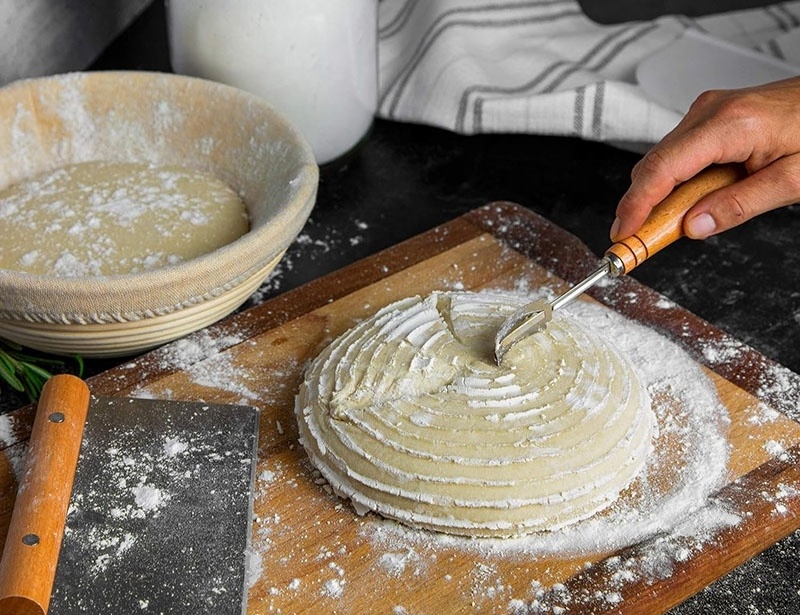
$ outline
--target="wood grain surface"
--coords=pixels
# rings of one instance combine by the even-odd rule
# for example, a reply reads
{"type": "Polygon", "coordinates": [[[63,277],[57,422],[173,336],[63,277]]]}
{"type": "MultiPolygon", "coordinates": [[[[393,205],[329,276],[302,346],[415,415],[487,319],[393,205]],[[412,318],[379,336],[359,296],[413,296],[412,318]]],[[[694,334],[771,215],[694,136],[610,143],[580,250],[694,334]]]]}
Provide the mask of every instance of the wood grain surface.
{"type": "MultiPolygon", "coordinates": [[[[595,299],[675,340],[707,371],[730,413],[730,483],[715,496],[742,513],[742,520],[671,563],[669,573],[620,581],[618,562],[634,560],[651,545],[634,545],[618,553],[583,553],[578,557],[528,557],[465,547],[419,532],[398,542],[382,520],[356,514],[349,505],[332,495],[309,463],[297,439],[293,408],[304,365],[334,336],[393,300],[444,288],[515,288],[521,283],[562,288],[581,279],[595,267],[597,259],[578,239],[524,208],[510,203],[492,203],[424,234],[227,319],[179,343],[214,339],[214,344],[187,363],[164,360],[176,343],[90,379],[93,394],[137,395],[225,403],[248,403],[260,406],[261,418],[253,539],[255,558],[248,613],[508,613],[537,601],[546,607],[560,596],[569,596],[578,612],[660,613],[665,611],[800,526],[800,497],[785,497],[777,507],[774,493],[800,494],[800,472],[795,462],[800,451],[800,423],[796,423],[800,378],[644,286],[629,277],[591,292],[595,299]],[[221,366],[233,370],[239,386],[231,387],[199,374],[221,373],[221,366]],[[769,421],[753,421],[754,409],[773,411],[769,421]],[[705,351],[710,347],[734,349],[722,359],[705,351]],[[779,442],[781,451],[767,445],[779,442]]],[[[16,486],[12,461],[28,436],[33,410],[24,407],[12,414],[15,440],[0,457],[0,535],[5,535],[16,486]]]]}

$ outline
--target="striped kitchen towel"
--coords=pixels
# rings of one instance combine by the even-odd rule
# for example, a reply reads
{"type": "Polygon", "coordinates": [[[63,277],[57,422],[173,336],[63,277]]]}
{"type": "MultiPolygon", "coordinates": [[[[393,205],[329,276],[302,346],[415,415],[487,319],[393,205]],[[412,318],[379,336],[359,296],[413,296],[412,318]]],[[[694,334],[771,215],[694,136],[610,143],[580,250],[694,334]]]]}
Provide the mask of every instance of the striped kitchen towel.
{"type": "Polygon", "coordinates": [[[636,83],[635,68],[642,59],[677,39],[689,28],[695,28],[717,38],[752,48],[800,65],[800,35],[800,1],[782,3],[763,8],[717,14],[698,18],[669,15],[650,21],[634,21],[605,26],[589,20],[576,0],[381,0],[379,11],[379,116],[394,120],[432,125],[462,133],[530,133],[577,136],[588,140],[653,144],[680,120],[680,114],[649,99],[636,83]]]}

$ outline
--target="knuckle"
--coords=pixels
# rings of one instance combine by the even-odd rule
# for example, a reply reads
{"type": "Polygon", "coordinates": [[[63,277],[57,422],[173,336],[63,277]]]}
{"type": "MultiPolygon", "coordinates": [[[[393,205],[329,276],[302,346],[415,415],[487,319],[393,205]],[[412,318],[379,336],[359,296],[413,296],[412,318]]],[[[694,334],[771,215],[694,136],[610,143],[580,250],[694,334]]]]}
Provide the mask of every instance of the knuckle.
{"type": "Polygon", "coordinates": [[[638,202],[635,194],[632,194],[630,190],[623,194],[618,203],[616,210],[616,216],[627,216],[631,212],[635,211],[638,207],[637,206],[638,202]]]}
{"type": "Polygon", "coordinates": [[[728,132],[742,132],[746,134],[759,134],[764,128],[764,119],[762,115],[761,107],[753,95],[745,93],[740,95],[726,98],[719,103],[718,116],[723,125],[725,125],[728,132]]]}
{"type": "Polygon", "coordinates": [[[666,173],[669,174],[670,164],[669,156],[665,153],[663,149],[657,148],[650,151],[638,162],[636,171],[637,175],[641,175],[647,177],[659,176],[666,173]]]}
{"type": "Polygon", "coordinates": [[[800,167],[795,167],[791,165],[778,165],[777,171],[776,184],[780,187],[781,191],[787,198],[787,200],[795,200],[800,199],[800,167]]]}
{"type": "Polygon", "coordinates": [[[690,112],[697,112],[706,110],[706,109],[717,105],[718,103],[725,95],[724,91],[720,90],[708,90],[699,94],[695,99],[690,106],[690,112]]]}
{"type": "Polygon", "coordinates": [[[726,204],[727,217],[737,224],[746,220],[750,217],[749,208],[747,205],[735,191],[728,196],[726,204]]]}
{"type": "Polygon", "coordinates": [[[709,90],[700,94],[691,105],[687,116],[691,115],[696,118],[704,117],[704,123],[715,126],[730,134],[738,132],[752,135],[761,133],[765,127],[764,106],[762,98],[758,91],[744,89],[740,90],[709,90]]]}
{"type": "Polygon", "coordinates": [[[742,224],[756,213],[748,213],[750,208],[742,196],[732,192],[726,192],[723,196],[721,195],[711,208],[710,212],[715,220],[717,220],[717,232],[723,231],[742,224]]]}
{"type": "Polygon", "coordinates": [[[759,213],[759,203],[753,199],[753,195],[746,191],[730,190],[725,192],[724,197],[714,206],[715,214],[724,224],[728,228],[739,225],[755,216],[759,213]]]}

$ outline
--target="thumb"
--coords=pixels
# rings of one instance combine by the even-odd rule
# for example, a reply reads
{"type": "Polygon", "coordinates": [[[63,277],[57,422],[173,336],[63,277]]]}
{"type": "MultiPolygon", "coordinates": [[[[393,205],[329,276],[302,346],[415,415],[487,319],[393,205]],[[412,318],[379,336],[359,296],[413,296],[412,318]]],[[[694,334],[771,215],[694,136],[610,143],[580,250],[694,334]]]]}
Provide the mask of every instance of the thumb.
{"type": "Polygon", "coordinates": [[[739,225],[764,212],[797,202],[800,198],[800,157],[795,155],[782,158],[734,184],[717,190],[704,197],[684,217],[683,227],[685,235],[694,239],[704,239],[739,225]]]}

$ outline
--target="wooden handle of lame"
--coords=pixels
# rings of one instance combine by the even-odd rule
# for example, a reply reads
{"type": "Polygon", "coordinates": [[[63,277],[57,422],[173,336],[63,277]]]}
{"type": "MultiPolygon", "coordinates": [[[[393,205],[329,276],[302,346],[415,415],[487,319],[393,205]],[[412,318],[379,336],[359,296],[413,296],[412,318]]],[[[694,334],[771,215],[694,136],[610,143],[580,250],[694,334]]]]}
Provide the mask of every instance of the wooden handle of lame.
{"type": "Polygon", "coordinates": [[[621,260],[625,269],[619,273],[627,273],[654,254],[683,236],[683,219],[688,210],[704,196],[718,189],[732,184],[746,176],[746,172],[743,166],[738,164],[728,164],[709,167],[692,178],[676,187],[673,192],[654,208],[641,228],[636,234],[615,243],[607,250],[606,254],[612,253],[621,260]]]}
{"type": "Polygon", "coordinates": [[[29,443],[25,466],[20,483],[0,566],[0,612],[4,615],[46,615],[49,606],[79,452],[90,400],[89,388],[81,379],[68,375],[56,375],[46,382],[39,401],[29,443]]]}

